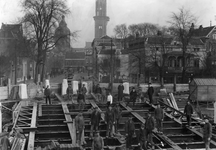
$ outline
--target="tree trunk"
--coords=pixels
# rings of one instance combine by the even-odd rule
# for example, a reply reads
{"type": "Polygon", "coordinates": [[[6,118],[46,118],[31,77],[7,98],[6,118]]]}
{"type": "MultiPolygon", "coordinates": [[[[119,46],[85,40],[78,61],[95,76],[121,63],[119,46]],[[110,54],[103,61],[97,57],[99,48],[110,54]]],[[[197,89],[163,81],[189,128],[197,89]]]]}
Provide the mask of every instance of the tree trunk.
{"type": "Polygon", "coordinates": [[[186,59],[186,55],[185,57],[186,53],[186,48],[183,44],[183,49],[182,58],[183,56],[182,65],[182,74],[181,83],[184,83],[185,79],[186,69],[186,61],[185,63],[186,59]]]}
{"type": "Polygon", "coordinates": [[[42,83],[43,81],[45,76],[46,70],[46,66],[45,68],[46,64],[46,52],[44,52],[43,55],[43,61],[42,65],[41,78],[42,83]]]}

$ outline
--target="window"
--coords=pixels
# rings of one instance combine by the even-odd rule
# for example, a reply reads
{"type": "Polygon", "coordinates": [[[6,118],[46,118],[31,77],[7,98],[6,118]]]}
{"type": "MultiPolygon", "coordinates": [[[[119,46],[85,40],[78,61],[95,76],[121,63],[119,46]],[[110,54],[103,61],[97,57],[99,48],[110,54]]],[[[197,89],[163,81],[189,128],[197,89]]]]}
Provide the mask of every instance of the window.
{"type": "Polygon", "coordinates": [[[99,29],[102,29],[102,26],[99,26],[99,29]]]}
{"type": "Polygon", "coordinates": [[[213,39],[216,39],[216,34],[214,34],[212,35],[213,39]]]}
{"type": "Polygon", "coordinates": [[[194,62],[194,67],[199,67],[199,59],[195,59],[194,62]]]}

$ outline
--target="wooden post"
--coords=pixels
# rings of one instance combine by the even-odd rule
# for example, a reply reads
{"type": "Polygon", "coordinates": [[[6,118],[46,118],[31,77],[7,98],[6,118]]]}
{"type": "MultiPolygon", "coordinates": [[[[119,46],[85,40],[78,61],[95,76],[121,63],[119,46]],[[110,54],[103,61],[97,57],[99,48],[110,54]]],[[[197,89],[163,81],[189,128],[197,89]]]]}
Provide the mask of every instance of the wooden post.
{"type": "Polygon", "coordinates": [[[8,89],[8,97],[9,99],[11,88],[11,80],[12,79],[8,78],[8,87],[7,85],[8,89]]]}
{"type": "Polygon", "coordinates": [[[174,81],[173,92],[176,92],[176,73],[174,76],[174,81]]]}
{"type": "Polygon", "coordinates": [[[0,101],[0,133],[2,133],[2,103],[0,101]]]}
{"type": "Polygon", "coordinates": [[[216,123],[216,102],[214,102],[214,123],[216,123]]]}

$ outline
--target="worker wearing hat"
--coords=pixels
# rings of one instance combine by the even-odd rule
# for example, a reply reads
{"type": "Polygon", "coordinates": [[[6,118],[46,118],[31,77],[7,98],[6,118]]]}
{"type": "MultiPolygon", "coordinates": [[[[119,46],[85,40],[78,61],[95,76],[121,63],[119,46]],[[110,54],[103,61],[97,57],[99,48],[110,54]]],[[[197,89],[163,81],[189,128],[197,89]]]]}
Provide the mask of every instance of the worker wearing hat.
{"type": "Polygon", "coordinates": [[[95,150],[103,150],[104,148],[104,142],[102,137],[100,136],[99,131],[98,129],[95,133],[95,134],[92,144],[92,149],[95,150]]]}
{"type": "Polygon", "coordinates": [[[118,131],[120,119],[122,118],[122,109],[120,108],[119,103],[116,103],[115,107],[112,109],[114,109],[115,121],[115,131],[117,134],[118,131]]]}
{"type": "Polygon", "coordinates": [[[94,107],[94,109],[91,115],[91,123],[90,121],[91,125],[91,132],[90,136],[93,137],[93,130],[97,131],[99,129],[99,125],[101,118],[101,114],[98,108],[99,107],[94,107]]]}
{"type": "Polygon", "coordinates": [[[115,120],[114,109],[113,110],[112,105],[109,105],[109,106],[105,113],[105,122],[107,126],[107,133],[106,131],[107,138],[109,136],[113,136],[113,132],[112,131],[114,123],[115,125],[115,121],[114,118],[115,120]]]}
{"type": "Polygon", "coordinates": [[[147,139],[148,139],[150,144],[151,144],[152,148],[154,148],[153,140],[152,139],[153,131],[155,127],[155,122],[151,114],[152,112],[153,114],[152,109],[149,109],[147,119],[146,117],[146,122],[145,126],[147,139]]]}
{"type": "Polygon", "coordinates": [[[156,121],[156,126],[159,133],[162,133],[162,122],[164,118],[164,113],[162,108],[161,108],[159,103],[155,104],[157,105],[157,107],[154,111],[154,113],[156,121]]]}
{"type": "Polygon", "coordinates": [[[146,145],[147,146],[146,133],[145,124],[143,123],[142,123],[138,133],[138,138],[137,136],[140,148],[141,149],[147,150],[147,149],[146,145]]]}
{"type": "Polygon", "coordinates": [[[125,125],[126,139],[126,146],[127,150],[129,147],[130,149],[132,144],[131,141],[132,143],[132,138],[135,133],[135,127],[133,119],[133,117],[130,113],[128,121],[126,121],[125,125]]]}
{"type": "Polygon", "coordinates": [[[209,119],[206,117],[204,117],[205,123],[203,130],[203,139],[205,144],[206,150],[209,150],[211,148],[209,147],[210,143],[212,134],[212,126],[210,122],[209,124],[209,119]]]}

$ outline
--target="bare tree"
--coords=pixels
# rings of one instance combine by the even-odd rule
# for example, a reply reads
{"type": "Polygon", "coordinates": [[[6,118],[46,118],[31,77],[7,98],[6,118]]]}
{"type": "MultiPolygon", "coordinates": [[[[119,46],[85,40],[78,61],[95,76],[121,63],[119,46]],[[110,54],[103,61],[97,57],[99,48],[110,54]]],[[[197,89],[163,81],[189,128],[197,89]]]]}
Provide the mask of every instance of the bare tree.
{"type": "Polygon", "coordinates": [[[37,44],[36,59],[36,66],[35,81],[37,81],[38,75],[39,73],[41,76],[41,81],[43,80],[44,76],[44,67],[46,62],[47,54],[50,50],[52,50],[55,45],[57,41],[55,40],[54,39],[54,35],[57,24],[63,15],[68,14],[69,10],[65,2],[65,0],[24,0],[23,4],[22,2],[22,7],[25,15],[23,18],[23,23],[25,24],[25,28],[29,39],[30,38],[31,38],[35,40],[37,44]]]}
{"type": "Polygon", "coordinates": [[[128,27],[129,33],[131,35],[135,37],[137,36],[137,33],[139,37],[143,37],[147,35],[156,35],[158,30],[158,26],[150,23],[142,23],[138,24],[133,24],[128,27]]]}
{"type": "Polygon", "coordinates": [[[182,76],[181,81],[182,83],[185,82],[185,76],[187,72],[186,56],[187,48],[188,45],[193,35],[194,23],[195,23],[197,19],[196,18],[190,11],[185,9],[186,8],[180,8],[178,13],[174,13],[173,11],[171,18],[169,22],[171,26],[172,33],[176,36],[181,43],[182,49],[182,58],[183,56],[182,65],[182,76]]]}
{"type": "Polygon", "coordinates": [[[122,40],[122,44],[124,49],[126,48],[126,39],[128,36],[128,29],[126,25],[127,24],[119,24],[121,25],[116,25],[114,29],[114,32],[117,38],[120,38],[122,40]]]}

